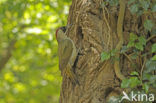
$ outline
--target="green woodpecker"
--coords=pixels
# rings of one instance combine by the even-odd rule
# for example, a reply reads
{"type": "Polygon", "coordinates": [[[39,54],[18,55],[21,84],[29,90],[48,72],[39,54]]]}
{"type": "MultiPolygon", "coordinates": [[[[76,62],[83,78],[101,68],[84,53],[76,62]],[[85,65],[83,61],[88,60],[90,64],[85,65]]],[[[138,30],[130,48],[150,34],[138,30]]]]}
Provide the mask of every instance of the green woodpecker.
{"type": "Polygon", "coordinates": [[[57,29],[56,32],[56,38],[58,43],[58,47],[59,63],[59,69],[60,69],[62,73],[60,73],[64,76],[65,75],[69,77],[72,81],[74,83],[79,84],[76,76],[73,69],[73,66],[76,60],[78,53],[76,49],[75,45],[72,40],[68,37],[67,36],[65,32],[66,32],[66,27],[61,27],[57,29]]]}

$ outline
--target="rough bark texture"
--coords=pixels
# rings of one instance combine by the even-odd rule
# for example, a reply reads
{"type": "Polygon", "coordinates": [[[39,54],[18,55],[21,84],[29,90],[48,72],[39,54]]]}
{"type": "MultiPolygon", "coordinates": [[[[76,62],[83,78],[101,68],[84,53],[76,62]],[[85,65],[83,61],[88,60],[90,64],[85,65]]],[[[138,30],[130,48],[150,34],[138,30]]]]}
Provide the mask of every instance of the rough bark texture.
{"type": "MultiPolygon", "coordinates": [[[[80,54],[78,57],[74,67],[76,75],[77,75],[80,85],[75,85],[65,76],[63,79],[61,94],[60,99],[60,103],[106,103],[107,99],[111,96],[121,95],[120,94],[122,90],[120,86],[121,81],[116,77],[114,69],[114,61],[113,59],[102,62],[101,59],[101,54],[103,51],[107,51],[111,50],[116,47],[119,40],[117,33],[117,25],[119,9],[119,6],[113,7],[108,6],[103,8],[101,6],[102,0],[73,0],[70,9],[68,20],[68,25],[70,25],[67,31],[67,35],[73,40],[76,45],[76,47],[80,49],[80,54]]],[[[150,14],[144,15],[140,17],[131,14],[127,5],[124,20],[123,32],[124,40],[124,44],[128,44],[129,33],[133,32],[139,35],[144,35],[149,36],[147,32],[144,30],[143,25],[144,20],[147,18],[153,19],[156,23],[156,14],[150,14]]],[[[131,66],[129,60],[124,55],[120,55],[120,64],[123,75],[127,77],[129,73],[134,70],[131,66]]],[[[138,62],[138,70],[139,72],[141,59],[138,58],[138,61],[133,61],[137,64],[138,62]]],[[[149,45],[151,44],[146,44],[149,45]]]]}

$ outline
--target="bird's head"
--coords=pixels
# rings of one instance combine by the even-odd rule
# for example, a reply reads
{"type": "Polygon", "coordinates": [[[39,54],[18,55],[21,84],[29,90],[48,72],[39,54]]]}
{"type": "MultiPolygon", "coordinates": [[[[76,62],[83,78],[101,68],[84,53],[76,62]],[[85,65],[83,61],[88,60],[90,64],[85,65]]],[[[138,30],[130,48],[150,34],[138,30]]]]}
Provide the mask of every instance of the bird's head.
{"type": "Polygon", "coordinates": [[[65,36],[66,28],[64,25],[63,27],[59,27],[56,31],[55,36],[56,34],[56,38],[57,40],[64,37],[65,36]]]}

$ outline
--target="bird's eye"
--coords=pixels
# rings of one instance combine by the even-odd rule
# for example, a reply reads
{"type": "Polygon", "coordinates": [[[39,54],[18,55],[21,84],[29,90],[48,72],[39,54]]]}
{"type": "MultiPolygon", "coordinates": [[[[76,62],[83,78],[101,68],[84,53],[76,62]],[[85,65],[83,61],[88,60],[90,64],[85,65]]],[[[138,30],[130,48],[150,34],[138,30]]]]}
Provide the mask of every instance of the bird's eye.
{"type": "Polygon", "coordinates": [[[61,28],[65,34],[66,30],[66,27],[65,26],[61,28]]]}

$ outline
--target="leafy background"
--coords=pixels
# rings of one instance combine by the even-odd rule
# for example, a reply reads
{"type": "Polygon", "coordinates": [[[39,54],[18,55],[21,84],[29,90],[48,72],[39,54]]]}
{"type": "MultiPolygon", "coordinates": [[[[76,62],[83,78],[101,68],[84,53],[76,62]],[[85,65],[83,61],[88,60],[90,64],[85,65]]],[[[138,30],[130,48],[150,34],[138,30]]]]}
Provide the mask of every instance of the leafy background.
{"type": "Polygon", "coordinates": [[[61,26],[66,24],[67,20],[67,16],[69,9],[69,5],[71,4],[71,0],[0,0],[0,61],[6,52],[7,54],[6,50],[12,40],[16,40],[15,47],[12,51],[11,49],[12,55],[11,57],[5,66],[0,72],[0,103],[58,103],[61,83],[61,76],[58,67],[57,47],[57,43],[55,37],[55,31],[57,27],[61,26]]]}
{"type": "MultiPolygon", "coordinates": [[[[107,51],[103,51],[101,54],[101,61],[111,60],[113,63],[115,60],[119,60],[121,58],[116,58],[114,54],[119,53],[127,58],[130,62],[128,65],[130,65],[129,71],[130,69],[133,70],[133,71],[126,76],[126,79],[122,80],[121,84],[121,88],[127,89],[129,91],[135,91],[137,94],[138,90],[139,92],[148,94],[149,93],[156,94],[156,21],[155,16],[154,16],[156,12],[156,0],[128,0],[128,5],[126,5],[132,15],[134,15],[137,17],[145,17],[145,20],[141,19],[143,23],[142,25],[144,33],[141,33],[139,30],[139,33],[134,33],[134,31],[131,31],[129,34],[128,43],[123,45],[121,50],[111,49],[113,50],[107,51]],[[150,18],[151,15],[155,17],[154,18],[150,18]]],[[[104,7],[109,6],[107,5],[114,6],[118,6],[119,4],[119,0],[105,0],[102,4],[101,6],[104,7]]],[[[116,102],[110,101],[110,103],[116,103],[121,99],[119,96],[119,98],[114,101],[116,102]]],[[[153,102],[147,102],[150,103],[155,103],[155,101],[153,102]]]]}

